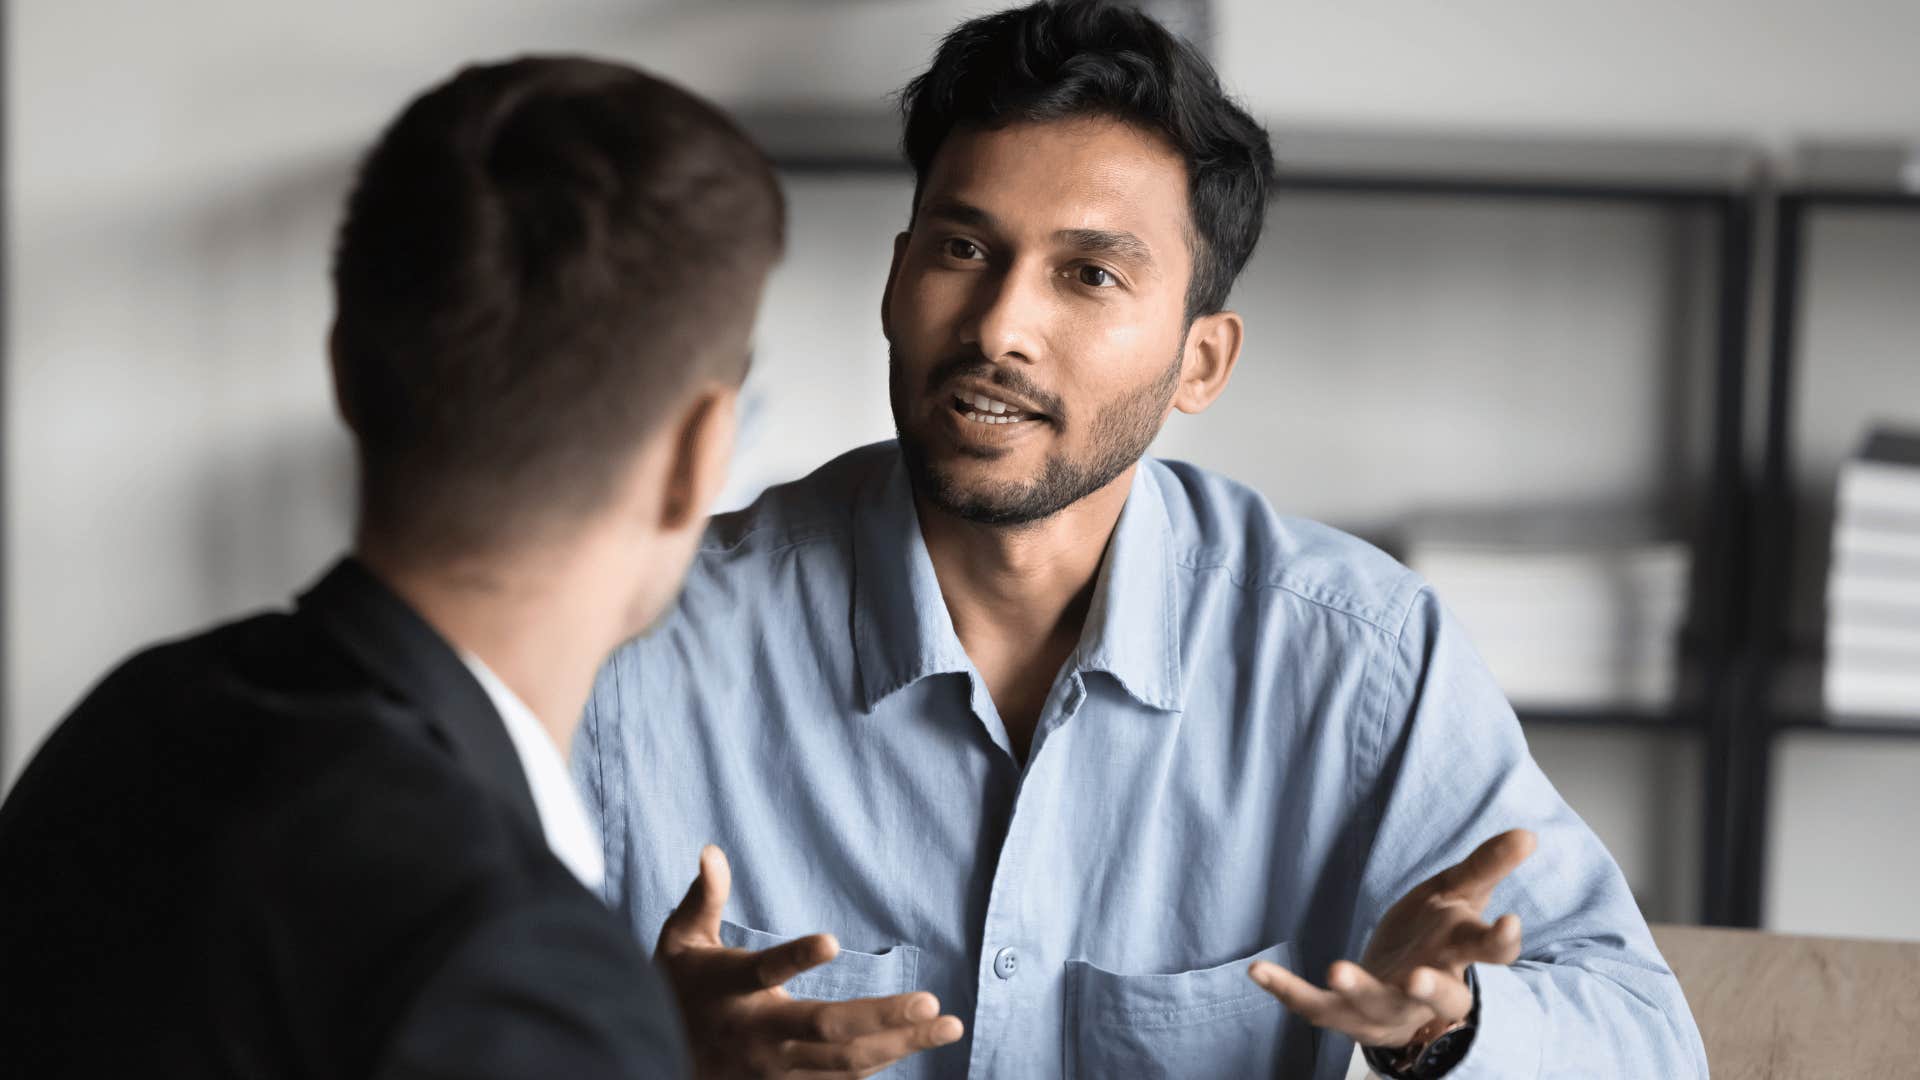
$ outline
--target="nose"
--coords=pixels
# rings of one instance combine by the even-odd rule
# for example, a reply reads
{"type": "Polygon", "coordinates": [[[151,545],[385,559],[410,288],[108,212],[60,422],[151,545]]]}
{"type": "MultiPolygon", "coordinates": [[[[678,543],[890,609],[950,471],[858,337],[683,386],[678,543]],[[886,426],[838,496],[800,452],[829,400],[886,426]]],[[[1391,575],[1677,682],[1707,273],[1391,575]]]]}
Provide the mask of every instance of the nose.
{"type": "Polygon", "coordinates": [[[1042,271],[1026,268],[1017,263],[998,273],[981,274],[972,309],[960,330],[962,344],[976,346],[984,356],[996,363],[1009,362],[1033,363],[1039,361],[1043,335],[1042,331],[1049,307],[1042,271]]]}

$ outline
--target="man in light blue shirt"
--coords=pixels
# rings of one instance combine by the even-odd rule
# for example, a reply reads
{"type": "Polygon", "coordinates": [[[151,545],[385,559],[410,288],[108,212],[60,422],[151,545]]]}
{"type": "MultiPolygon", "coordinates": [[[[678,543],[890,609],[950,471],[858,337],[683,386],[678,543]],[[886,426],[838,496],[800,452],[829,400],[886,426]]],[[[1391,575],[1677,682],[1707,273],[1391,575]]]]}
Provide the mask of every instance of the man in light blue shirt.
{"type": "Polygon", "coordinates": [[[1171,410],[1200,413],[1226,388],[1245,330],[1224,300],[1258,237],[1273,166],[1264,131],[1226,98],[1203,60],[1145,16],[1117,6],[1072,2],[1018,9],[963,24],[906,94],[906,151],[918,178],[913,220],[897,241],[882,313],[899,441],[856,450],[713,525],[674,615],[604,670],[585,717],[575,768],[603,822],[611,897],[658,948],[708,1070],[859,1075],[897,1061],[901,1076],[1344,1076],[1356,1039],[1386,1075],[1418,1077],[1704,1077],[1705,1061],[1691,1015],[1612,859],[1531,761],[1513,713],[1458,626],[1419,578],[1360,540],[1277,512],[1250,490],[1196,468],[1141,457],[1171,410]],[[849,1001],[810,1031],[778,1023],[785,995],[849,1001]]]}

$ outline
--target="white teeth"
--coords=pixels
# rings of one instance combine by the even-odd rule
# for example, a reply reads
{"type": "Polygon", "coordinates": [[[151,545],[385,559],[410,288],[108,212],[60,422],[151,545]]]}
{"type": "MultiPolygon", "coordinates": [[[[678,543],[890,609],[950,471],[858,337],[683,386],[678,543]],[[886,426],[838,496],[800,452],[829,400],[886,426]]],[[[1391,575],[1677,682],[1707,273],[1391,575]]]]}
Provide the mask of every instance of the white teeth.
{"type": "Polygon", "coordinates": [[[975,409],[964,413],[965,418],[973,422],[992,425],[1016,423],[1021,418],[1011,415],[997,415],[975,409]]]}
{"type": "Polygon", "coordinates": [[[987,424],[1004,424],[1015,423],[1032,418],[1014,406],[982,394],[968,392],[955,394],[954,399],[961,408],[962,415],[973,422],[987,424]]]}
{"type": "Polygon", "coordinates": [[[983,413],[989,413],[998,415],[1018,411],[1006,403],[977,393],[956,395],[957,399],[966,405],[983,413]]]}

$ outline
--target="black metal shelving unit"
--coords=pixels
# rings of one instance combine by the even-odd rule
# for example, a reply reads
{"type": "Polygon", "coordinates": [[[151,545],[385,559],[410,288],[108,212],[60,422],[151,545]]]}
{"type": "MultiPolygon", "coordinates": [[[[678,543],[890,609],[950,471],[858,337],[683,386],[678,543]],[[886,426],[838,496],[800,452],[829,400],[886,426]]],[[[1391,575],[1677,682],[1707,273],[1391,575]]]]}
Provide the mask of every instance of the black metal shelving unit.
{"type": "Polygon", "coordinates": [[[1716,266],[1712,341],[1713,385],[1709,464],[1699,516],[1692,526],[1693,574],[1689,620],[1683,637],[1681,695],[1667,711],[1600,706],[1566,709],[1522,708],[1521,721],[1531,726],[1579,726],[1704,737],[1702,922],[1733,924],[1731,895],[1738,887],[1733,845],[1741,826],[1737,801],[1745,795],[1745,777],[1737,767],[1743,732],[1736,696],[1747,614],[1751,499],[1744,460],[1744,422],[1757,153],[1737,143],[1360,135],[1281,131],[1275,138],[1284,162],[1280,188],[1284,191],[1645,204],[1702,211],[1715,222],[1716,266]]]}
{"type": "Polygon", "coordinates": [[[1806,242],[1810,218],[1826,209],[1920,213],[1920,148],[1893,144],[1811,144],[1797,148],[1771,208],[1775,238],[1771,266],[1772,291],[1767,346],[1767,389],[1763,456],[1758,507],[1759,545],[1750,601],[1757,631],[1734,698],[1751,720],[1732,763],[1740,779],[1732,812],[1745,824],[1734,833],[1734,905],[1727,914],[1730,925],[1760,924],[1773,750],[1777,736],[1787,733],[1845,737],[1920,737],[1920,713],[1904,724],[1882,720],[1867,722],[1830,714],[1818,703],[1819,654],[1795,636],[1788,585],[1795,577],[1794,537],[1799,510],[1794,477],[1795,377],[1805,365],[1797,347],[1805,289],[1806,242]]]}
{"type": "MultiPolygon", "coordinates": [[[[1737,924],[1741,864],[1735,854],[1742,824],[1739,810],[1752,795],[1742,768],[1748,734],[1740,721],[1739,678],[1749,622],[1752,500],[1744,428],[1752,259],[1759,151],[1738,141],[1595,140],[1312,130],[1277,127],[1272,132],[1280,167],[1278,196],[1313,194],[1640,205],[1705,214],[1713,222],[1714,268],[1706,474],[1694,489],[1698,510],[1687,524],[1693,557],[1690,609],[1682,641],[1681,695],[1669,709],[1612,706],[1521,709],[1527,725],[1620,729],[1705,739],[1703,922],[1737,924]]],[[[906,168],[897,151],[898,119],[885,113],[796,112],[749,114],[743,122],[783,172],[796,175],[902,175],[906,168]]]]}

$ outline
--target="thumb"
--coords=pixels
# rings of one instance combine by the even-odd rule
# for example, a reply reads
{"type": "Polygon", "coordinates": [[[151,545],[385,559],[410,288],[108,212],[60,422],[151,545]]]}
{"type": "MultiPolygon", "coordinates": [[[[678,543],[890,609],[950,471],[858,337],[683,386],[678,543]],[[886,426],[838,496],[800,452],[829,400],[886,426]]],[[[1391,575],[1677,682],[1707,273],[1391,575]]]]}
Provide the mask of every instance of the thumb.
{"type": "Polygon", "coordinates": [[[696,945],[718,946],[721,916],[730,893],[731,873],[727,858],[719,847],[709,844],[700,852],[698,873],[685,896],[663,924],[660,939],[660,947],[696,945]]]}

